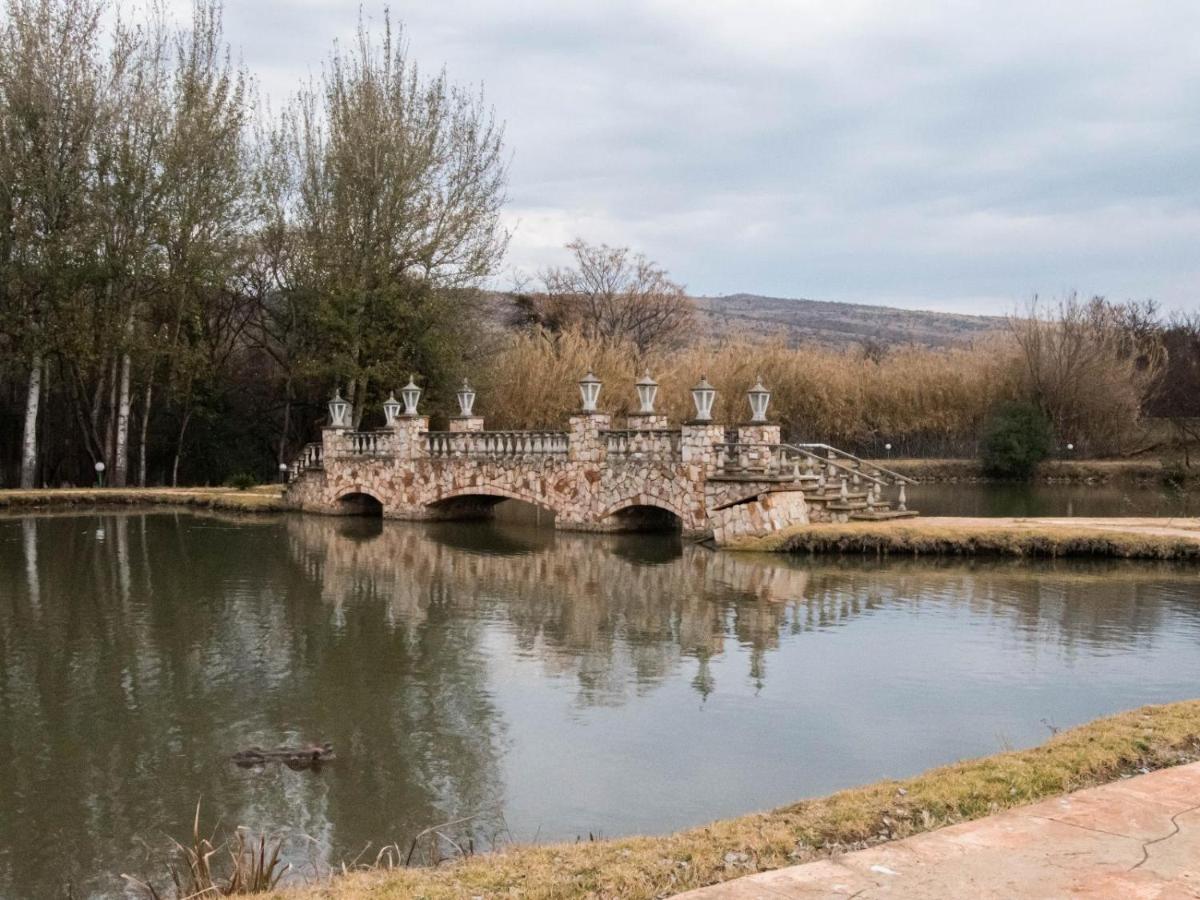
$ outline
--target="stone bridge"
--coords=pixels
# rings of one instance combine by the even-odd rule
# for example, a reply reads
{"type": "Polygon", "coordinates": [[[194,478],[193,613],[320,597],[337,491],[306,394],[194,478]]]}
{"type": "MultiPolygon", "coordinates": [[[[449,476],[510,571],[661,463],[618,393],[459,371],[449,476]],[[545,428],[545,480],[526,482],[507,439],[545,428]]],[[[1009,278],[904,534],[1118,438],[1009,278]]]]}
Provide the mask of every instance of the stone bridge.
{"type": "Polygon", "coordinates": [[[905,480],[894,473],[867,469],[860,459],[822,445],[781,444],[779,426],[765,420],[768,392],[759,384],[751,393],[752,420],[729,431],[710,419],[715,390],[703,380],[693,391],[698,417],[676,428],[653,409],[656,386],[648,377],[638,384],[641,412],[629,415],[621,428],[614,428],[612,417],[595,409],[600,384],[590,375],[580,383],[584,409],[569,417],[566,430],[487,431],[482,417],[473,414],[474,393],[465,385],[459,393],[460,415],[450,418],[447,431],[431,431],[429,417],[417,412],[419,390],[413,382],[403,390],[405,412],[393,398],[384,407],[387,426],[377,431],[352,431],[349,404],[338,396],[330,403],[331,421],[318,444],[309,444],[291,470],[286,499],[293,508],[336,514],[375,514],[407,520],[485,517],[501,500],[520,500],[553,514],[556,528],[587,531],[614,531],[669,526],[693,535],[714,535],[720,540],[776,530],[790,524],[903,514],[882,502],[881,487],[905,480]]]}

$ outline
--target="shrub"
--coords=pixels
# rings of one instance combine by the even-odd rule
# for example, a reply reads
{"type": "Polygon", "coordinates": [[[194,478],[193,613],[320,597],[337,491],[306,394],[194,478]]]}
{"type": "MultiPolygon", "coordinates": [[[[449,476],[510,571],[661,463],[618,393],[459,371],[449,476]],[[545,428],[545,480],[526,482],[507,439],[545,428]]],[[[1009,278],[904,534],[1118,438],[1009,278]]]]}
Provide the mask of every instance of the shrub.
{"type": "Polygon", "coordinates": [[[240,491],[244,491],[258,484],[258,480],[252,475],[244,472],[240,472],[229,477],[226,482],[226,486],[235,488],[240,491]]]}
{"type": "Polygon", "coordinates": [[[983,444],[983,461],[985,472],[992,476],[1014,479],[1028,479],[1036,467],[1048,454],[1052,440],[1052,432],[1049,420],[1043,411],[1034,404],[1017,402],[1002,406],[988,423],[983,444]]]}

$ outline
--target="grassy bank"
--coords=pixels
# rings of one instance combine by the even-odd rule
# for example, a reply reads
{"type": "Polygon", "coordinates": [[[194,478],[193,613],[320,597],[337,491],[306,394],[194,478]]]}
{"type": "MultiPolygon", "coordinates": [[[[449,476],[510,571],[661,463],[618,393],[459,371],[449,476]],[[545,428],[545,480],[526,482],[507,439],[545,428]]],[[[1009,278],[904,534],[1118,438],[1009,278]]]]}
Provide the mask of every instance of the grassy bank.
{"type": "Polygon", "coordinates": [[[279,486],[270,485],[243,490],[230,488],[115,488],[16,490],[0,490],[0,511],[11,510],[74,507],[160,505],[193,507],[238,512],[271,512],[284,510],[279,486]]]}
{"type": "MultiPolygon", "coordinates": [[[[1159,488],[1173,480],[1186,489],[1200,489],[1200,468],[1189,473],[1155,459],[1125,460],[1049,460],[1039,465],[1033,478],[1034,484],[1110,484],[1141,488],[1159,488]]],[[[902,458],[875,462],[923,483],[980,483],[993,481],[985,473],[981,462],[976,459],[902,458]]]]}
{"type": "Polygon", "coordinates": [[[1134,710],[1058,734],[1043,746],[945,766],[906,780],[886,781],[761,813],[728,820],[658,838],[642,837],[585,843],[517,847],[432,869],[408,869],[337,876],[322,884],[280,893],[279,897],[298,898],[415,898],[508,897],[535,898],[653,898],[733,878],[754,871],[781,867],[979,817],[1061,793],[1107,782],[1128,774],[1193,761],[1200,756],[1200,700],[1134,710]]]}
{"type": "Polygon", "coordinates": [[[980,519],[935,517],[902,521],[796,526],[763,538],[745,538],[731,545],[728,549],[766,552],[930,556],[1092,557],[1165,560],[1200,560],[1200,519],[980,519]]]}

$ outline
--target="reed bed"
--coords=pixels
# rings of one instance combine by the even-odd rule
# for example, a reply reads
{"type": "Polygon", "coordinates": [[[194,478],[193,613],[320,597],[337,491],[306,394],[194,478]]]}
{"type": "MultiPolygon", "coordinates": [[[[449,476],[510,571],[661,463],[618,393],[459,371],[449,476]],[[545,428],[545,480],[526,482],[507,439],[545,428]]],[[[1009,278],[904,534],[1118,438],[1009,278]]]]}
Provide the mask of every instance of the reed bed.
{"type": "Polygon", "coordinates": [[[656,349],[641,355],[633,345],[596,342],[571,332],[553,336],[536,331],[510,336],[494,355],[481,383],[480,410],[498,426],[517,428],[556,427],[578,406],[577,380],[590,368],[604,382],[601,409],[619,416],[636,409],[634,383],[647,370],[660,382],[658,409],[677,423],[694,415],[689,390],[703,374],[719,391],[714,413],[718,421],[733,425],[750,415],[745,394],[760,375],[773,392],[771,412],[793,436],[857,447],[885,438],[899,448],[905,441],[974,442],[995,405],[1020,396],[1021,376],[1017,344],[1002,334],[971,347],[943,349],[904,346],[873,357],[858,349],[838,349],[816,344],[789,346],[781,340],[756,340],[747,336],[709,345],[656,349]]]}

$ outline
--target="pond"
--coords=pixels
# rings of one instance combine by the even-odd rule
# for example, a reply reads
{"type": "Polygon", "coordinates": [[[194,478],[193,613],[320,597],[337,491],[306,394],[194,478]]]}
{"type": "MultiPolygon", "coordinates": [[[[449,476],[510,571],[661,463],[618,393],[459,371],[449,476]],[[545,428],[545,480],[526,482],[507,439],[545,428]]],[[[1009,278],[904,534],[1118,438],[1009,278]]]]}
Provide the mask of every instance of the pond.
{"type": "Polygon", "coordinates": [[[915,485],[907,489],[909,506],[931,516],[1006,517],[1048,516],[1053,517],[1120,517],[1135,516],[1160,517],[1200,515],[1200,497],[1169,487],[1147,488],[1118,485],[969,483],[952,484],[932,483],[915,485]]]}
{"type": "Polygon", "coordinates": [[[1002,749],[1041,743],[1055,730],[1138,705],[1194,697],[1200,680],[1200,594],[1194,569],[1162,564],[816,560],[715,553],[670,535],[578,536],[514,523],[424,525],[300,516],[252,519],[159,511],[0,517],[0,748],[6,767],[0,795],[0,896],[57,896],[69,882],[78,896],[122,894],[121,872],[162,876],[169,837],[187,838],[198,799],[206,832],[217,823],[286,835],[288,857],[305,873],[376,854],[384,844],[407,848],[421,829],[462,818],[449,832],[481,849],[494,843],[664,832],[1002,749]],[[318,771],[236,767],[229,755],[248,746],[332,740],[338,758],[318,771]]]}

